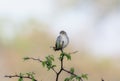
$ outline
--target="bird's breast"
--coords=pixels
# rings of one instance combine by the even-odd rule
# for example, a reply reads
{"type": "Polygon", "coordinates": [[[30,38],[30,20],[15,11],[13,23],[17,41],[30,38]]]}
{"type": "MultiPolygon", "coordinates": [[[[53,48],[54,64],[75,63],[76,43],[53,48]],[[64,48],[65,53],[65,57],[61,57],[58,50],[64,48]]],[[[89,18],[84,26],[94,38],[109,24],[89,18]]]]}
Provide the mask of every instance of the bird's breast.
{"type": "Polygon", "coordinates": [[[68,37],[66,36],[62,36],[63,47],[66,47],[68,45],[69,41],[68,37]]]}

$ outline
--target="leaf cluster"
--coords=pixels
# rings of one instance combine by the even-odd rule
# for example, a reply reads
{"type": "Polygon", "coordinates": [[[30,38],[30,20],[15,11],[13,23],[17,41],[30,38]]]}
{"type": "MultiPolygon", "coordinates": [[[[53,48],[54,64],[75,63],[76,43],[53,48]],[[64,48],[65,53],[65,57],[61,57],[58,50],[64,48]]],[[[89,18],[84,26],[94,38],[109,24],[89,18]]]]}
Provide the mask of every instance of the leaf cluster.
{"type": "Polygon", "coordinates": [[[36,73],[30,72],[28,73],[24,73],[26,74],[20,73],[19,72],[19,77],[18,81],[23,81],[24,78],[28,78],[32,80],[30,81],[36,81],[35,77],[34,79],[34,74],[36,73]]]}
{"type": "Polygon", "coordinates": [[[66,60],[71,60],[71,55],[66,53],[61,53],[59,59],[60,61],[64,56],[68,59],[66,60]]]}
{"type": "Polygon", "coordinates": [[[44,68],[46,66],[49,71],[51,69],[57,66],[55,65],[53,65],[54,60],[54,56],[52,55],[48,55],[50,56],[45,57],[45,61],[42,61],[42,64],[44,68]]]}
{"type": "Polygon", "coordinates": [[[87,79],[88,79],[87,74],[83,74],[79,76],[80,75],[74,75],[74,68],[71,68],[70,71],[71,76],[64,79],[64,81],[84,81],[80,78],[87,79]]]}

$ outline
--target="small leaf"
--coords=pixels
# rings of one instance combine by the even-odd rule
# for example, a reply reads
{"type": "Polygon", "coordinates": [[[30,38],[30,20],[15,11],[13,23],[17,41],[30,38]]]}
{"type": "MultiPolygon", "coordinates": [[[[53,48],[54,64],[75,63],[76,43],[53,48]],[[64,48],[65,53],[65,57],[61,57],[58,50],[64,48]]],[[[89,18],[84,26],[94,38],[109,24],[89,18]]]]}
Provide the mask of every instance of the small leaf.
{"type": "Polygon", "coordinates": [[[29,60],[31,58],[27,57],[22,58],[25,60],[23,61],[29,60]]]}
{"type": "Polygon", "coordinates": [[[47,62],[46,60],[46,65],[49,66],[53,65],[52,64],[52,62],[48,60],[47,62]]]}
{"type": "Polygon", "coordinates": [[[81,77],[85,79],[88,79],[88,74],[82,74],[81,77]]]}
{"type": "Polygon", "coordinates": [[[32,79],[32,81],[35,81],[35,79],[33,75],[31,75],[32,79]]]}
{"type": "Polygon", "coordinates": [[[19,76],[22,77],[24,75],[21,73],[19,73],[19,76]]]}
{"type": "Polygon", "coordinates": [[[54,61],[54,57],[55,56],[51,55],[48,57],[53,61],[54,61]]]}
{"type": "Polygon", "coordinates": [[[23,81],[23,78],[20,77],[18,80],[19,81],[23,81]]]}
{"type": "Polygon", "coordinates": [[[65,54],[65,55],[67,59],[67,60],[71,60],[71,55],[69,54],[65,54]]]}
{"type": "Polygon", "coordinates": [[[64,81],[70,81],[70,79],[69,78],[65,78],[64,81]]]}
{"type": "Polygon", "coordinates": [[[60,60],[62,60],[64,56],[64,53],[61,53],[59,59],[60,60]]]}
{"type": "Polygon", "coordinates": [[[45,68],[45,63],[46,65],[45,61],[42,61],[43,68],[44,66],[45,68]]]}
{"type": "Polygon", "coordinates": [[[26,73],[27,76],[29,77],[31,74],[30,73],[26,73]]]}
{"type": "Polygon", "coordinates": [[[48,57],[46,57],[46,62],[47,64],[51,64],[52,62],[52,60],[48,57]]]}
{"type": "Polygon", "coordinates": [[[74,73],[74,68],[71,68],[70,71],[72,73],[74,73]]]}
{"type": "Polygon", "coordinates": [[[52,68],[50,66],[47,66],[48,70],[48,71],[52,68]]]}
{"type": "Polygon", "coordinates": [[[76,77],[73,75],[72,75],[70,76],[70,80],[72,80],[76,77]]]}
{"type": "Polygon", "coordinates": [[[81,77],[80,76],[76,76],[76,80],[80,81],[81,77]]]}

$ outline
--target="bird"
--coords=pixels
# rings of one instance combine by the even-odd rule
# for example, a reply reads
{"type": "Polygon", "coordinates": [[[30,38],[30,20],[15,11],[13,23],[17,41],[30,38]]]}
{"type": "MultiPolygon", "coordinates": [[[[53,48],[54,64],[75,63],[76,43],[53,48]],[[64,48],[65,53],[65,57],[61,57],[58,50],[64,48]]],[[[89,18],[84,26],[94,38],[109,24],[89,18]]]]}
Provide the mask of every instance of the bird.
{"type": "Polygon", "coordinates": [[[56,51],[57,51],[61,50],[63,53],[63,49],[69,44],[69,36],[68,38],[67,33],[63,30],[61,31],[60,31],[59,35],[56,40],[55,47],[52,48],[56,51]]]}

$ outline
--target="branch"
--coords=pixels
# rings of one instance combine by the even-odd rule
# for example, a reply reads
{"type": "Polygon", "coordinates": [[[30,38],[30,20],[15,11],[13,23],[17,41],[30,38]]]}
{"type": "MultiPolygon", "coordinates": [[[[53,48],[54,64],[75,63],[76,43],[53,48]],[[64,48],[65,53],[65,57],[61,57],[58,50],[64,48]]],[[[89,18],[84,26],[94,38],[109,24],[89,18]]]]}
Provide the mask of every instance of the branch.
{"type": "MultiPolygon", "coordinates": [[[[64,60],[63,62],[65,54],[63,51],[64,50],[61,50],[60,61],[61,63],[59,72],[55,75],[58,75],[56,77],[56,81],[58,81],[59,76],[62,71],[64,71],[76,77],[78,77],[78,75],[77,75],[72,72],[65,69],[64,68],[64,64],[63,66],[64,60]]],[[[68,53],[70,54],[74,54],[78,52],[79,51],[75,51],[75,52],[68,53]]],[[[80,80],[83,81],[82,77],[79,77],[80,80]]]]}
{"type": "Polygon", "coordinates": [[[30,79],[34,81],[38,81],[37,80],[32,78],[33,77],[28,76],[24,76],[16,75],[5,75],[5,77],[11,78],[16,77],[21,78],[25,78],[30,79]]]}
{"type": "MultiPolygon", "coordinates": [[[[40,63],[44,62],[40,59],[39,59],[31,57],[26,57],[30,60],[31,59],[32,60],[39,61],[40,63]]],[[[53,68],[55,67],[51,67],[51,68],[57,75],[57,71],[53,68]]]]}
{"type": "Polygon", "coordinates": [[[40,62],[44,62],[40,59],[35,58],[31,57],[27,57],[30,59],[35,60],[40,62]]]}
{"type": "Polygon", "coordinates": [[[61,50],[62,54],[60,61],[61,63],[61,67],[59,71],[56,75],[56,81],[58,81],[59,76],[63,69],[63,61],[64,57],[63,50],[61,50]]]}
{"type": "MultiPolygon", "coordinates": [[[[63,68],[63,72],[64,71],[72,75],[77,76],[79,76],[75,74],[63,68]]],[[[80,76],[80,80],[83,81],[83,80],[80,76]]]]}
{"type": "Polygon", "coordinates": [[[73,52],[68,53],[70,54],[74,54],[78,52],[79,51],[75,51],[73,52]]]}

